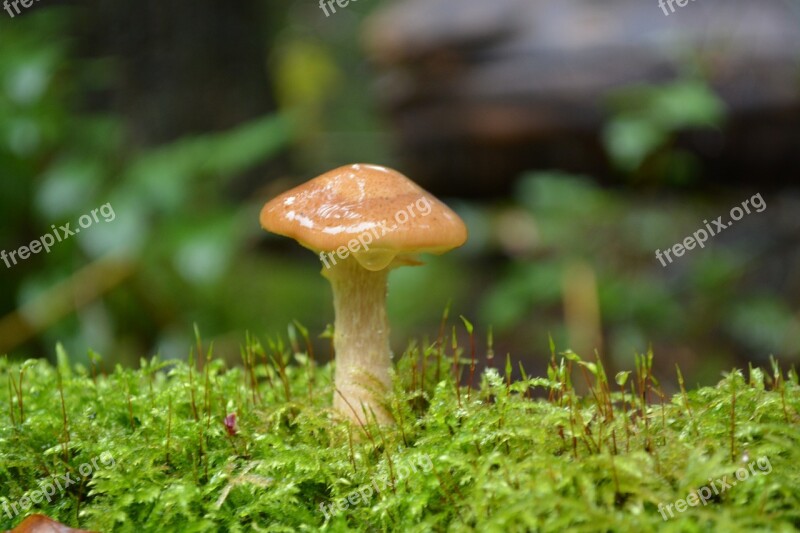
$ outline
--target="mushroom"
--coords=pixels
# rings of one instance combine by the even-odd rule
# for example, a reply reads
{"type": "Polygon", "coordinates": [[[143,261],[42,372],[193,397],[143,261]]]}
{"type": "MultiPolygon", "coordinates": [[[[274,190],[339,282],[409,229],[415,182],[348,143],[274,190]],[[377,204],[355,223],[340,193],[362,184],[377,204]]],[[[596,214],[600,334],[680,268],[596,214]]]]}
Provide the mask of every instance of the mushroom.
{"type": "Polygon", "coordinates": [[[379,423],[389,424],[393,421],[383,401],[391,386],[390,370],[392,363],[386,307],[388,270],[402,265],[421,265],[414,255],[423,252],[440,254],[463,244],[468,236],[462,220],[449,208],[401,173],[384,167],[365,164],[354,164],[332,170],[278,196],[265,204],[260,215],[260,224],[268,231],[292,238],[318,254],[323,265],[322,274],[331,283],[335,310],[335,387],[333,405],[336,410],[353,421],[365,423],[364,413],[374,412],[379,423]]]}
{"type": "Polygon", "coordinates": [[[85,530],[71,528],[42,514],[33,514],[28,517],[9,533],[93,533],[85,530]]]}

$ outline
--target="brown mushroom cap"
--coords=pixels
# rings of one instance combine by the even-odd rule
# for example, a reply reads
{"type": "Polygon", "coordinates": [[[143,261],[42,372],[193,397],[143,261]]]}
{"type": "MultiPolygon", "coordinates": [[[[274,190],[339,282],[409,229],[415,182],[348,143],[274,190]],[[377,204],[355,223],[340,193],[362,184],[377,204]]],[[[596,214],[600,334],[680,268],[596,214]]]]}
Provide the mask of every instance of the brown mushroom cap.
{"type": "Polygon", "coordinates": [[[395,257],[423,252],[441,253],[462,245],[466,241],[467,231],[463,221],[447,206],[399,172],[384,167],[365,164],[353,164],[332,170],[284,193],[266,203],[260,214],[260,222],[263,228],[271,232],[293,238],[306,247],[318,252],[334,251],[342,247],[351,247],[354,239],[367,244],[368,251],[361,250],[353,254],[366,269],[377,270],[386,267],[395,257]]]}

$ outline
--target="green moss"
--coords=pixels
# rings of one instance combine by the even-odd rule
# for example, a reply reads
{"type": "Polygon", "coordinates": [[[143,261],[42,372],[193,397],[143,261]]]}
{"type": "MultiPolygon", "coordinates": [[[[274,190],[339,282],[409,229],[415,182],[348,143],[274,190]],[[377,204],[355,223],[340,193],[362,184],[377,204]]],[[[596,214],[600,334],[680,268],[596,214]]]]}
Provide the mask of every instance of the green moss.
{"type": "Polygon", "coordinates": [[[61,349],[57,367],[33,360],[17,366],[0,359],[0,529],[14,526],[28,513],[41,512],[70,525],[102,531],[346,531],[678,531],[791,530],[800,527],[800,392],[796,373],[783,374],[776,365],[769,371],[730,372],[718,385],[665,397],[650,372],[651,355],[636,358],[636,371],[607,380],[602,366],[569,352],[553,357],[548,376],[509,381],[510,363],[473,378],[477,386],[456,388],[452,373],[457,367],[464,383],[470,382],[470,356],[458,350],[456,362],[433,346],[421,351],[413,345],[398,362],[396,389],[388,404],[398,421],[397,427],[359,427],[335,420],[330,408],[332,394],[331,365],[316,366],[293,338],[293,349],[272,341],[266,349],[251,339],[243,351],[244,367],[227,368],[225,362],[203,354],[203,365],[144,359],[138,371],[119,367],[108,375],[98,375],[97,368],[71,367],[61,349]],[[69,471],[74,483],[16,516],[11,506],[69,471]],[[708,499],[683,512],[660,510],[699,489],[708,499]],[[345,511],[319,508],[351,496],[345,511]],[[589,393],[577,395],[569,378],[573,373],[589,393]],[[236,412],[236,428],[228,428],[223,421],[236,412]],[[742,466],[747,476],[737,481],[734,473],[742,466]]]}

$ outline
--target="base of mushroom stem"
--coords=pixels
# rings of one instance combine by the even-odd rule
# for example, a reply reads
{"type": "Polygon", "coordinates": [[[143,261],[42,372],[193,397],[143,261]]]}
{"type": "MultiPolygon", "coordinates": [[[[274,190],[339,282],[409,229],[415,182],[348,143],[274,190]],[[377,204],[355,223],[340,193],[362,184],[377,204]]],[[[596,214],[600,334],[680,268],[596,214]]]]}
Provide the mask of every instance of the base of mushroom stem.
{"type": "Polygon", "coordinates": [[[333,405],[335,410],[345,418],[362,425],[369,423],[373,423],[377,420],[378,424],[383,425],[393,425],[395,420],[384,405],[374,399],[373,395],[365,392],[356,392],[352,391],[346,391],[334,392],[333,405]],[[348,400],[346,402],[342,396],[348,400]]]}

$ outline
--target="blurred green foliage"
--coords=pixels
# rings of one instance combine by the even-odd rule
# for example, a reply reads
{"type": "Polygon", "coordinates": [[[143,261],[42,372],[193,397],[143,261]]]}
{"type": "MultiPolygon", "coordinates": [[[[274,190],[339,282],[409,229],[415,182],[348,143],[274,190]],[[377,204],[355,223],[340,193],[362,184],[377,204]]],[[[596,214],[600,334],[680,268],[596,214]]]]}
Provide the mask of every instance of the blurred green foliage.
{"type": "MultiPolygon", "coordinates": [[[[0,44],[0,70],[3,90],[0,94],[0,167],[3,173],[0,189],[3,222],[0,241],[5,249],[14,249],[49,231],[51,224],[75,223],[78,217],[99,205],[109,203],[116,214],[113,221],[98,224],[36,256],[3,272],[2,311],[8,312],[40,297],[47,299],[57,282],[75,282],[78,269],[112,255],[134,267],[133,281],[113,288],[108,297],[92,302],[77,314],[58,321],[42,333],[46,345],[61,340],[76,351],[85,352],[88,337],[98,349],[120,348],[126,341],[141,349],[137,335],[158,342],[162,333],[147,325],[146,314],[153,313],[157,328],[174,322],[170,315],[181,314],[183,323],[208,319],[224,324],[226,291],[223,279],[258,232],[256,203],[237,205],[226,189],[232,178],[277,154],[294,136],[295,120],[289,112],[258,118],[229,131],[184,138],[155,148],[138,148],[130,144],[124,121],[119,116],[81,112],[75,105],[87,87],[98,88],[108,77],[108,61],[72,60],[66,25],[70,15],[59,10],[40,10],[4,27],[4,37],[0,44]]],[[[41,317],[25,316],[27,321],[38,326],[41,317]]],[[[76,294],[87,287],[69,286],[76,294]]]]}
{"type": "Polygon", "coordinates": [[[608,98],[613,117],[607,124],[603,133],[604,143],[613,163],[621,170],[633,178],[640,177],[642,168],[646,166],[652,175],[666,183],[683,184],[699,179],[699,166],[691,153],[673,146],[678,134],[689,129],[720,128],[726,114],[724,103],[701,79],[686,79],[663,85],[635,85],[616,91],[608,98]]]}
{"type": "MultiPolygon", "coordinates": [[[[570,264],[587,264],[595,273],[599,316],[607,354],[614,365],[621,365],[635,352],[645,351],[651,342],[660,353],[667,353],[701,381],[711,379],[733,352],[765,362],[771,353],[793,361],[800,356],[800,324],[790,294],[777,294],[756,280],[769,256],[768,241],[747,238],[747,233],[731,239],[735,232],[711,238],[705,249],[697,249],[664,268],[654,257],[656,248],[666,248],[688,236],[723,206],[735,206],[744,199],[735,192],[720,200],[675,198],[602,188],[586,177],[552,172],[531,174],[522,178],[515,194],[516,204],[502,208],[506,211],[525,213],[512,221],[518,228],[521,223],[534,235],[526,249],[508,251],[512,257],[500,279],[485,292],[480,315],[482,324],[495,324],[502,338],[524,324],[526,333],[521,340],[540,352],[549,330],[561,345],[569,345],[570,337],[562,312],[566,285],[574,281],[568,275],[570,264]]],[[[770,226],[765,213],[742,219],[740,226],[756,225],[755,234],[770,226]]],[[[494,217],[493,230],[500,239],[508,230],[502,215],[494,217]]]]}
{"type": "MultiPolygon", "coordinates": [[[[327,20],[314,4],[275,4],[262,24],[269,29],[264,69],[275,109],[226,131],[194,134],[149,146],[124,116],[107,111],[101,96],[120,84],[120,56],[80,54],[72,26],[74,7],[47,7],[0,23],[0,249],[13,250],[103,204],[112,204],[116,217],[8,269],[0,263],[0,349],[16,357],[44,355],[58,340],[84,361],[89,347],[107,354],[107,359],[131,363],[149,352],[185,357],[194,322],[214,337],[220,353],[235,358],[242,331],[275,332],[297,318],[318,334],[333,320],[330,291],[314,255],[289,240],[262,232],[256,220],[263,200],[326,169],[357,160],[394,165],[389,130],[378,113],[374,81],[358,41],[360,22],[381,0],[353,4],[327,20]],[[126,274],[96,295],[80,273],[111,258],[124,265],[126,274]],[[44,311],[64,286],[68,297],[59,307],[70,310],[53,318],[44,311]],[[4,347],[3,316],[16,335],[31,340],[4,347]]],[[[564,315],[572,274],[587,266],[595,278],[602,353],[615,365],[654,343],[666,364],[681,361],[687,373],[707,382],[733,353],[764,360],[771,352],[785,358],[798,357],[798,314],[791,295],[759,282],[757,273],[768,257],[761,238],[723,239],[663,270],[653,257],[654,248],[670,246],[698,227],[699,221],[742,200],[734,195],[688,200],[601,188],[590,179],[547,170],[522,176],[512,199],[480,203],[446,199],[466,221],[471,235],[466,247],[442,257],[426,258],[426,267],[397,269],[390,277],[389,311],[396,353],[412,333],[430,332],[451,298],[454,311],[474,319],[480,337],[491,324],[497,329],[498,349],[530,357],[543,366],[548,333],[565,346],[576,336],[564,315]]],[[[724,106],[702,81],[686,79],[668,85],[624,87],[607,101],[613,116],[603,134],[609,157],[632,184],[656,177],[658,183],[697,180],[697,166],[676,141],[685,130],[712,130],[724,122],[724,106]]]]}
{"type": "MultiPolygon", "coordinates": [[[[77,11],[72,7],[44,8],[9,21],[0,19],[0,210],[0,249],[15,250],[50,230],[50,225],[71,222],[100,205],[109,203],[115,211],[114,221],[99,224],[11,268],[0,265],[0,320],[0,350],[19,356],[38,356],[59,341],[85,361],[88,347],[111,355],[110,360],[132,362],[148,351],[184,357],[193,322],[216,337],[220,352],[235,356],[241,331],[281,331],[292,318],[302,319],[317,333],[333,320],[330,290],[313,255],[289,240],[262,232],[258,225],[258,212],[265,197],[327,168],[355,161],[390,162],[385,134],[369,101],[369,72],[365,70],[355,28],[365,13],[381,4],[378,0],[345,10],[318,26],[319,33],[307,31],[317,12],[294,5],[274,6],[264,26],[274,28],[264,67],[273,83],[263,91],[275,94],[275,113],[255,118],[228,131],[193,135],[155,146],[143,145],[126,117],[107,111],[89,111],[88,102],[119,84],[119,56],[98,54],[90,59],[77,50],[81,36],[73,34],[77,11]],[[111,258],[131,271],[82,303],[76,295],[94,293],[93,279],[81,278],[80,273],[111,258]],[[287,157],[292,169],[285,175],[265,176],[257,186],[235,180],[277,157],[287,157]],[[57,292],[66,286],[66,301],[56,306],[57,292]],[[256,249],[265,242],[269,252],[256,249]]],[[[422,321],[436,321],[449,298],[463,290],[465,278],[446,260],[433,259],[428,268],[399,270],[392,277],[390,312],[399,337],[422,321]],[[420,294],[430,303],[420,310],[420,294]]]]}

